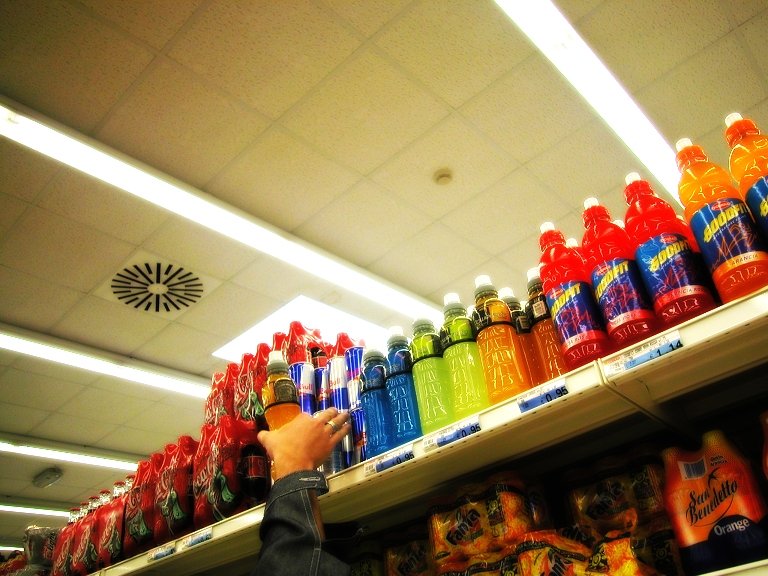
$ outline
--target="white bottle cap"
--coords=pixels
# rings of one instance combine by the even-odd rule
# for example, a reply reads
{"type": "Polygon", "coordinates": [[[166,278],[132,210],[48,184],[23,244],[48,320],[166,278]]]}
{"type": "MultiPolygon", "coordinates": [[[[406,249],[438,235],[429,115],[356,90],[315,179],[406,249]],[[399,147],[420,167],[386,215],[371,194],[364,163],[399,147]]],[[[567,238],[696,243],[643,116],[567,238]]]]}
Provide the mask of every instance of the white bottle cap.
{"type": "Polygon", "coordinates": [[[543,222],[540,226],[540,232],[543,233],[555,230],[555,225],[551,222],[543,222]]]}
{"type": "Polygon", "coordinates": [[[634,182],[642,180],[641,175],[637,172],[629,172],[625,177],[625,184],[628,185],[634,182]]]}
{"type": "Polygon", "coordinates": [[[571,248],[578,248],[579,246],[578,240],[574,238],[568,238],[565,243],[566,247],[571,248]]]}
{"type": "Polygon", "coordinates": [[[268,359],[268,363],[285,362],[284,356],[282,350],[274,350],[269,352],[268,359]]]}
{"type": "Polygon", "coordinates": [[[591,197],[584,200],[583,205],[584,209],[586,209],[600,205],[599,204],[599,202],[597,198],[591,197]]]}
{"type": "Polygon", "coordinates": [[[676,143],[676,148],[677,152],[681,151],[685,148],[692,146],[692,142],[690,138],[680,138],[676,143]]]}
{"type": "Polygon", "coordinates": [[[475,278],[475,287],[478,288],[482,286],[487,286],[492,285],[492,283],[489,275],[480,275],[475,278]]]}
{"type": "Polygon", "coordinates": [[[741,114],[737,112],[735,112],[728,114],[725,118],[725,123],[726,127],[729,127],[737,121],[742,120],[743,118],[741,114]]]}
{"type": "Polygon", "coordinates": [[[448,306],[454,304],[460,304],[461,302],[460,297],[458,293],[446,293],[443,300],[444,306],[448,306]]]}
{"type": "Polygon", "coordinates": [[[520,300],[520,304],[522,309],[525,309],[527,305],[528,301],[526,300],[520,300]]]}
{"type": "Polygon", "coordinates": [[[617,219],[612,221],[613,223],[621,228],[625,228],[625,222],[621,219],[617,219]]]}
{"type": "Polygon", "coordinates": [[[498,292],[499,298],[503,300],[506,298],[514,298],[514,294],[513,290],[509,287],[503,287],[498,290],[498,292]]]}
{"type": "Polygon", "coordinates": [[[540,278],[540,267],[536,267],[528,269],[527,274],[527,281],[529,282],[537,278],[540,278]]]}

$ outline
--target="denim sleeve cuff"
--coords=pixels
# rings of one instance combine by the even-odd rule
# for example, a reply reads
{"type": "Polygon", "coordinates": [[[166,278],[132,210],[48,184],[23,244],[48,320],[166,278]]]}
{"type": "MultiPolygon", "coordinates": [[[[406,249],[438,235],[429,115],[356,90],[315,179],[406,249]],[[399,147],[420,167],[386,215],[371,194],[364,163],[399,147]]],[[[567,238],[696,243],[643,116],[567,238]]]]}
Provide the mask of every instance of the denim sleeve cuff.
{"type": "Polygon", "coordinates": [[[292,473],[281,478],[275,482],[270,491],[266,508],[275,500],[287,494],[303,490],[316,490],[319,496],[328,492],[328,485],[324,475],[320,472],[313,470],[306,470],[292,473]]]}

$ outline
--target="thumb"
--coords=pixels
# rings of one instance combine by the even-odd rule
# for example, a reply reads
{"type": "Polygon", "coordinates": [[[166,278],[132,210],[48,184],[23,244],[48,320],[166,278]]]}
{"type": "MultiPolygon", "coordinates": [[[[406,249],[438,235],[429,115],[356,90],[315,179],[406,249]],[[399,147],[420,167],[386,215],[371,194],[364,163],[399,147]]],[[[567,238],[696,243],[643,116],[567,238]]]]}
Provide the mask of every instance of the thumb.
{"type": "Polygon", "coordinates": [[[257,435],[257,439],[266,450],[267,446],[271,440],[270,439],[270,432],[265,430],[260,430],[257,435]]]}

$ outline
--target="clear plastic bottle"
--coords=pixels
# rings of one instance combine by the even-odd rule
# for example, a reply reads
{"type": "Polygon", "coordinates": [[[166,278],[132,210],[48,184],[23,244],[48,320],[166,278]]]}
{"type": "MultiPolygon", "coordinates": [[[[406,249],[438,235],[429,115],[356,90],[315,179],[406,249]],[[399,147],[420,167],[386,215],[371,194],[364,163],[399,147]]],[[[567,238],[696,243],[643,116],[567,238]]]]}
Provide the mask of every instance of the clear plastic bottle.
{"type": "Polygon", "coordinates": [[[576,249],[567,247],[563,234],[550,222],[544,222],[540,228],[540,247],[542,251],[540,273],[544,291],[549,309],[561,343],[561,350],[569,369],[574,369],[604,356],[611,351],[612,346],[603,325],[601,316],[594,298],[583,258],[576,249]]]}
{"type": "Polygon", "coordinates": [[[414,440],[422,435],[417,398],[412,372],[413,362],[408,340],[405,336],[401,327],[395,326],[390,329],[390,335],[387,342],[386,385],[392,412],[396,445],[400,445],[414,440]]]}
{"type": "Polygon", "coordinates": [[[729,157],[729,169],[734,180],[738,183],[741,196],[748,206],[757,225],[763,236],[764,240],[768,240],[768,135],[762,134],[753,120],[744,118],[738,113],[732,113],[725,117],[726,130],[725,134],[726,140],[731,149],[729,157]]]}
{"type": "Polygon", "coordinates": [[[539,273],[539,266],[527,270],[528,307],[528,313],[531,325],[531,332],[540,366],[544,375],[544,381],[549,381],[569,371],[564,357],[562,353],[556,329],[548,308],[539,273]]]}
{"type": "Polygon", "coordinates": [[[365,444],[365,454],[367,458],[373,458],[395,447],[396,445],[392,412],[386,385],[386,359],[381,351],[374,349],[366,349],[363,358],[363,367],[360,379],[360,402],[365,422],[366,437],[365,444]]]}
{"type": "Polygon", "coordinates": [[[658,323],[641,278],[629,237],[625,230],[612,222],[608,209],[600,204],[596,198],[587,198],[584,202],[583,218],[585,231],[582,242],[582,254],[586,262],[586,270],[590,273],[593,290],[604,319],[607,332],[618,348],[623,348],[653,335],[658,331],[658,323]]]}
{"type": "Polygon", "coordinates": [[[648,182],[640,178],[639,173],[633,172],[626,176],[624,194],[628,206],[625,218],[627,232],[631,241],[642,280],[653,303],[656,314],[665,327],[671,327],[714,308],[717,304],[710,288],[710,279],[689,240],[691,230],[678,216],[673,207],[655,193],[648,182]]]}
{"type": "Polygon", "coordinates": [[[752,293],[768,284],[768,252],[746,205],[725,169],[709,160],[701,147],[691,143],[690,139],[684,138],[677,142],[677,162],[681,175],[678,187],[680,199],[684,206],[686,216],[723,302],[728,302],[752,293]]]}
{"type": "Polygon", "coordinates": [[[431,320],[427,319],[416,319],[413,324],[413,337],[411,343],[411,349],[413,360],[413,376],[418,402],[420,420],[423,434],[428,434],[448,425],[454,421],[453,398],[451,380],[442,353],[440,339],[431,320]]]}
{"type": "Polygon", "coordinates": [[[452,387],[454,418],[458,420],[478,412],[489,405],[488,394],[478,347],[476,340],[476,331],[473,323],[466,313],[466,309],[461,302],[458,293],[449,293],[444,296],[444,322],[440,330],[440,340],[452,387]]]}
{"type": "Polygon", "coordinates": [[[515,295],[512,289],[508,287],[503,287],[498,290],[499,298],[508,305],[514,326],[520,340],[531,380],[531,385],[535,386],[542,383],[547,380],[546,375],[544,374],[536,348],[534,337],[531,331],[530,319],[525,309],[525,303],[521,302],[515,295]]]}
{"type": "Polygon", "coordinates": [[[276,430],[291,421],[300,411],[298,391],[288,372],[288,365],[281,350],[274,350],[269,353],[267,368],[267,379],[262,392],[265,408],[265,416],[269,430],[276,430]]]}

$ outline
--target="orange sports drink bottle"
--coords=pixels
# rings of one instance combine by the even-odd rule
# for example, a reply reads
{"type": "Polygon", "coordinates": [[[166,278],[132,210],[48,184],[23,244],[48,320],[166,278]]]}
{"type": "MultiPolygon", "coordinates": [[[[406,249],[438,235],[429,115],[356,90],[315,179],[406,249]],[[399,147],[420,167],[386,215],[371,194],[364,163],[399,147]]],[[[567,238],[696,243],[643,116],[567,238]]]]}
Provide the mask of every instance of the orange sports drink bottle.
{"type": "Polygon", "coordinates": [[[269,353],[267,368],[267,378],[262,391],[266,421],[270,430],[276,430],[289,422],[301,412],[297,387],[290,377],[287,363],[281,350],[274,350],[269,353]]]}
{"type": "Polygon", "coordinates": [[[732,113],[725,117],[726,128],[725,137],[727,142],[731,149],[729,160],[729,167],[732,177],[738,184],[741,196],[748,206],[757,225],[763,235],[764,239],[768,240],[768,135],[762,134],[753,120],[743,118],[739,113],[732,113]]]}
{"type": "Polygon", "coordinates": [[[728,302],[749,294],[768,284],[768,253],[765,243],[760,237],[747,207],[725,169],[709,160],[701,147],[692,144],[690,139],[684,138],[677,142],[677,162],[681,175],[678,187],[679,194],[686,216],[723,302],[728,302]]]}
{"type": "Polygon", "coordinates": [[[549,381],[569,371],[562,353],[556,329],[549,310],[540,277],[538,266],[527,271],[528,306],[531,330],[540,367],[544,375],[544,381],[549,381]]]}

